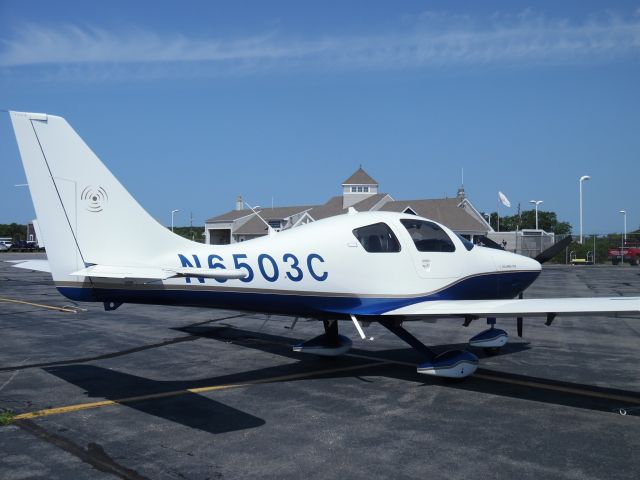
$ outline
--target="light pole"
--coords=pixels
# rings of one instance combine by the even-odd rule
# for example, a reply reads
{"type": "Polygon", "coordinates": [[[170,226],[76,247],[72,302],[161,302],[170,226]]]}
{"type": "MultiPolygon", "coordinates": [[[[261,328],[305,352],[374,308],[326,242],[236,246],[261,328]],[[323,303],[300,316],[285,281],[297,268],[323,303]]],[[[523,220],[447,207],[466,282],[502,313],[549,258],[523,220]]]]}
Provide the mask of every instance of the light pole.
{"type": "Polygon", "coordinates": [[[582,244],[583,242],[583,204],[582,185],[584,181],[589,180],[590,180],[590,176],[586,175],[585,175],[581,177],[580,177],[579,181],[580,193],[579,205],[580,205],[579,209],[580,223],[580,239],[579,243],[582,244]]]}
{"type": "Polygon", "coordinates": [[[538,205],[544,202],[541,200],[530,200],[529,204],[530,203],[535,205],[535,229],[538,230],[538,205]]]}
{"type": "Polygon", "coordinates": [[[173,233],[174,229],[174,215],[175,213],[180,211],[179,209],[175,209],[171,211],[171,230],[173,233]]]}
{"type": "Polygon", "coordinates": [[[619,213],[623,214],[624,222],[624,232],[622,237],[621,238],[621,243],[620,256],[621,258],[620,262],[623,267],[624,265],[624,245],[626,238],[626,211],[621,209],[619,213]]]}
{"type": "Polygon", "coordinates": [[[627,214],[626,210],[620,210],[620,212],[623,216],[623,223],[624,227],[623,234],[623,238],[624,242],[626,242],[627,228],[627,224],[626,220],[627,214]]]}

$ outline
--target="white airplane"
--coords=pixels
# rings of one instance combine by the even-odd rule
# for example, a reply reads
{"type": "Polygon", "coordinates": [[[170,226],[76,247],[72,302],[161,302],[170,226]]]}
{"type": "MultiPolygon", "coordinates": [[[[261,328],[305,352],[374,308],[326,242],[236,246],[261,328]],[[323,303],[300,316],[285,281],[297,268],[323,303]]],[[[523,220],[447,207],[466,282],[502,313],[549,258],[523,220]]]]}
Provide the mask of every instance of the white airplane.
{"type": "MultiPolygon", "coordinates": [[[[479,359],[469,351],[457,350],[437,355],[402,327],[404,321],[458,316],[467,323],[482,317],[493,323],[496,317],[544,316],[549,325],[556,315],[605,314],[640,311],[640,297],[516,299],[539,275],[542,265],[527,257],[474,245],[434,221],[408,214],[377,212],[348,213],[242,243],[226,245],[206,245],[183,239],[155,221],[133,198],[62,117],[44,114],[9,112],[39,223],[42,238],[46,241],[48,262],[28,261],[15,265],[26,269],[50,271],[58,291],[74,301],[102,302],[107,311],[126,303],[175,305],[233,309],[313,318],[324,321],[324,334],[294,347],[296,351],[332,356],[343,354],[353,345],[350,339],[338,333],[338,320],[351,320],[364,339],[361,323],[378,322],[426,357],[416,371],[435,376],[459,378],[473,374],[479,359]],[[131,238],[148,239],[144,242],[132,242],[131,238]]],[[[472,346],[496,349],[507,343],[507,333],[492,326],[469,341],[472,346]]]]}

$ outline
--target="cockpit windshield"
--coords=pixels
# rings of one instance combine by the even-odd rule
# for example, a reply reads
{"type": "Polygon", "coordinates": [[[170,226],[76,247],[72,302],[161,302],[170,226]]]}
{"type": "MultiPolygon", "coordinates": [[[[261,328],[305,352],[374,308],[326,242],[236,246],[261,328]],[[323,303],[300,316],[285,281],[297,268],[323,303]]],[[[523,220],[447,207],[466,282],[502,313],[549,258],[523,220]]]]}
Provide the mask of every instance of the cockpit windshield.
{"type": "Polygon", "coordinates": [[[402,219],[401,222],[411,236],[418,251],[425,252],[455,252],[455,246],[448,234],[435,223],[422,220],[402,219]]]}
{"type": "Polygon", "coordinates": [[[461,235],[456,233],[457,236],[463,244],[468,251],[472,250],[473,249],[475,245],[470,241],[461,235]]]}

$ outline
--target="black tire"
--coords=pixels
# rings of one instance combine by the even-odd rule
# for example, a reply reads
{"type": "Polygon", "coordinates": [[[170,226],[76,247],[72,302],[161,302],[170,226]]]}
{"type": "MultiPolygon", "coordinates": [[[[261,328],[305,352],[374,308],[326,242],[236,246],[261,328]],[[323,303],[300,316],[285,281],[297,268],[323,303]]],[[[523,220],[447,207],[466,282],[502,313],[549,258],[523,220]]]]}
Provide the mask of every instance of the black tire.
{"type": "Polygon", "coordinates": [[[618,265],[619,263],[619,259],[615,258],[612,258],[612,265],[618,265]]]}
{"type": "Polygon", "coordinates": [[[639,256],[635,256],[631,261],[631,265],[636,266],[638,266],[640,263],[640,258],[639,256]]]}

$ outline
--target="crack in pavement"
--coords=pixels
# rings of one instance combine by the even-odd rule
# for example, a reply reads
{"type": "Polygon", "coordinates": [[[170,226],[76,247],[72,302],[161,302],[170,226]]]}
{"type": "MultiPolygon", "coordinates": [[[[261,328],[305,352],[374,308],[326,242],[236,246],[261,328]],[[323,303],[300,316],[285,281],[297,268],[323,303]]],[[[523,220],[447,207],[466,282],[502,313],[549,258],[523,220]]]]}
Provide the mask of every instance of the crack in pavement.
{"type": "Polygon", "coordinates": [[[34,436],[47,442],[67,452],[93,467],[101,472],[113,474],[125,480],[149,480],[148,477],[144,477],[134,470],[121,465],[111,458],[99,444],[93,442],[88,444],[86,449],[78,445],[66,437],[53,433],[29,420],[21,420],[14,423],[18,427],[34,436]]]}

